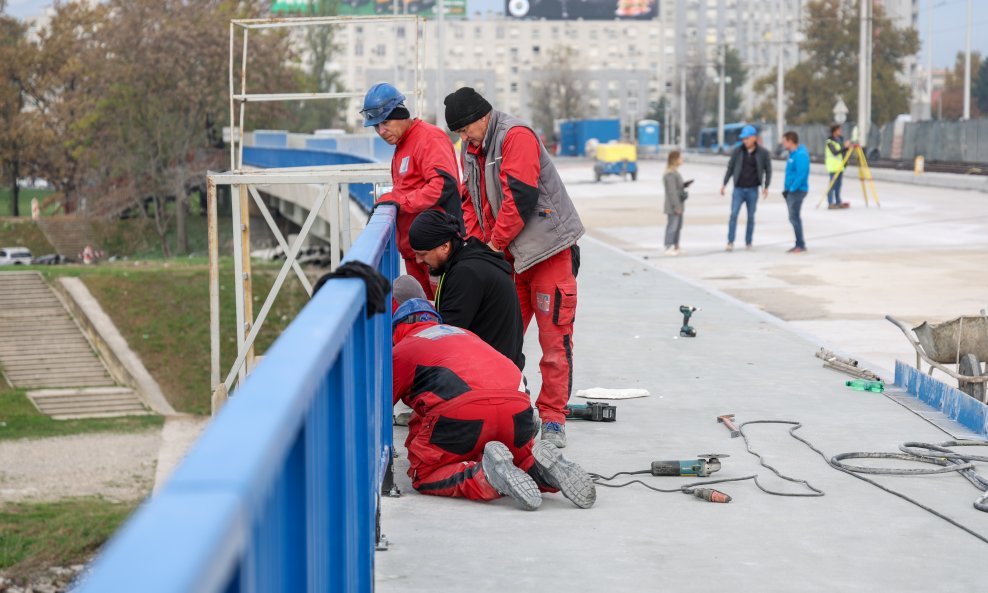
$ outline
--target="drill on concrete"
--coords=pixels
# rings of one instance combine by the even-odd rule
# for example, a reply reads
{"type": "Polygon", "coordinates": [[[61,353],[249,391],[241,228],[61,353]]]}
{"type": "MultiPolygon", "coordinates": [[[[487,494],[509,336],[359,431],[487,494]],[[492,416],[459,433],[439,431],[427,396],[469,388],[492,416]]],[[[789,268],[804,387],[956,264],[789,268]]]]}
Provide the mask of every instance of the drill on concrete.
{"type": "Polygon", "coordinates": [[[732,500],[731,496],[717,490],[708,488],[684,488],[682,491],[686,494],[691,494],[697,498],[710,502],[721,503],[728,503],[732,500]]]}
{"type": "Polygon", "coordinates": [[[662,461],[652,461],[651,466],[651,474],[655,476],[690,476],[707,477],[721,468],[720,458],[730,456],[726,454],[704,454],[697,456],[697,459],[662,461]]]}
{"type": "Polygon", "coordinates": [[[679,309],[683,316],[683,324],[680,330],[680,337],[696,337],[697,334],[695,328],[689,325],[689,321],[692,314],[699,309],[696,307],[692,307],[685,305],[681,305],[679,309]]]}
{"type": "Polygon", "coordinates": [[[598,422],[611,422],[616,421],[616,406],[600,402],[588,402],[585,404],[567,404],[566,409],[566,414],[567,420],[579,419],[598,422]]]}

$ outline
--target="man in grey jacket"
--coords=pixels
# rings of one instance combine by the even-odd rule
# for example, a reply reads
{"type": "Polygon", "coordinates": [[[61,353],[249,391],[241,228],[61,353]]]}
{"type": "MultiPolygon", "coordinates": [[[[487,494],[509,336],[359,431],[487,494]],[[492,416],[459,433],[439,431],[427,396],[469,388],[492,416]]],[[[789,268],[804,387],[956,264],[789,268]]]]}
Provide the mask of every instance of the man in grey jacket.
{"type": "Polygon", "coordinates": [[[493,109],[490,103],[472,88],[464,87],[445,97],[445,116],[449,129],[461,137],[465,191],[463,204],[466,232],[503,254],[514,269],[514,280],[521,307],[522,323],[526,330],[534,315],[538,327],[542,357],[540,363],[542,386],[536,403],[542,422],[542,438],[559,447],[565,447],[565,408],[572,390],[573,330],[577,302],[578,240],[585,232],[580,218],[545,147],[529,125],[508,114],[493,109]]]}
{"type": "Polygon", "coordinates": [[[728,181],[732,179],[734,184],[726,250],[733,251],[736,231],[736,225],[742,203],[746,205],[747,215],[745,241],[746,248],[751,250],[752,246],[759,186],[762,188],[762,198],[767,197],[772,172],[769,152],[758,144],[756,127],[747,124],[742,130],[740,137],[742,144],[732,151],[720,192],[724,196],[728,181]]]}

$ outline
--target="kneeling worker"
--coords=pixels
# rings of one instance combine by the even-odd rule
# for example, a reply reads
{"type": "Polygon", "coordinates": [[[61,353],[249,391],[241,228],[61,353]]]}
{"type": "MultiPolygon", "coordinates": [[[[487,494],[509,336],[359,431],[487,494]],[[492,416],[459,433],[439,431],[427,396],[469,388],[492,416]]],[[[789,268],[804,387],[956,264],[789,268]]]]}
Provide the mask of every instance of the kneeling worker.
{"type": "Polygon", "coordinates": [[[409,228],[409,243],[415,254],[416,262],[427,266],[431,275],[440,276],[435,296],[435,306],[446,324],[466,329],[474,333],[513,362],[520,370],[524,370],[523,331],[520,305],[513,278],[513,270],[502,254],[493,250],[476,238],[464,239],[459,219],[444,212],[432,210],[419,213],[409,228]]]}
{"type": "Polygon", "coordinates": [[[558,448],[546,441],[533,442],[536,431],[533,409],[527,395],[517,390],[521,374],[513,363],[469,331],[441,323],[439,315],[427,300],[411,299],[398,306],[393,318],[393,402],[401,400],[413,408],[406,444],[413,487],[422,494],[459,497],[487,501],[507,494],[524,510],[536,510],[542,503],[541,492],[560,492],[580,508],[589,508],[595,501],[595,488],[588,474],[576,464],[566,459],[558,448]]]}

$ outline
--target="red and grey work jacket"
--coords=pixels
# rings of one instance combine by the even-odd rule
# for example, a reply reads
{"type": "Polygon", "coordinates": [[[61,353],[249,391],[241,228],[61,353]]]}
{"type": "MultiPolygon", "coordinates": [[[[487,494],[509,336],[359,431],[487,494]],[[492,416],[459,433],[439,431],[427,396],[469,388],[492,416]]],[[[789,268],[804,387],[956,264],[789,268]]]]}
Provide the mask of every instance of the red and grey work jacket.
{"type": "Polygon", "coordinates": [[[527,402],[528,396],[518,390],[521,380],[521,373],[513,362],[498,352],[474,334],[461,328],[429,322],[399,324],[394,331],[393,366],[393,402],[401,400],[413,409],[422,418],[442,412],[444,407],[479,396],[517,397],[527,402]]]}
{"type": "Polygon", "coordinates": [[[465,187],[463,215],[467,233],[506,252],[513,261],[515,271],[519,273],[574,245],[584,233],[582,222],[545,147],[527,124],[507,114],[492,109],[487,133],[481,149],[465,144],[461,152],[465,187]]]}
{"type": "Polygon", "coordinates": [[[462,219],[461,189],[455,152],[449,137],[440,128],[415,118],[411,126],[402,136],[396,145],[391,168],[393,187],[391,192],[381,196],[380,201],[395,201],[398,205],[397,234],[399,251],[405,259],[414,259],[414,254],[408,242],[408,231],[416,216],[425,210],[434,209],[442,210],[462,219]]]}

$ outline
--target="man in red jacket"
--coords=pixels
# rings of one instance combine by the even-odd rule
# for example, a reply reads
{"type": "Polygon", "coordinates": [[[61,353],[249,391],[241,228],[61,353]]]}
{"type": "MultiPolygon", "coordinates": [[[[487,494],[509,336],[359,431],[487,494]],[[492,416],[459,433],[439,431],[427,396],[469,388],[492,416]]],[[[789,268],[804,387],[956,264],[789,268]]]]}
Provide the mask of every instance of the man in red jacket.
{"type": "Polygon", "coordinates": [[[572,390],[574,320],[577,305],[578,239],[585,233],[580,218],[547,151],[530,126],[508,114],[496,110],[472,88],[464,87],[447,96],[445,116],[449,129],[460,135],[463,145],[461,153],[464,179],[463,217],[468,234],[481,240],[495,250],[502,252],[514,268],[514,278],[521,307],[523,328],[527,328],[534,315],[538,328],[542,357],[540,364],[542,386],[537,402],[542,422],[542,439],[565,448],[565,408],[572,390]]]}
{"type": "Polygon", "coordinates": [[[535,510],[542,504],[541,492],[560,492],[580,508],[589,508],[595,501],[594,484],[584,470],[564,457],[558,448],[544,440],[532,445],[536,430],[532,406],[527,395],[518,389],[522,374],[513,363],[469,331],[442,324],[440,316],[426,300],[413,298],[399,305],[393,316],[393,401],[402,400],[414,410],[409,423],[406,444],[413,487],[422,494],[458,497],[487,501],[507,494],[524,510],[535,510]]]}
{"type": "Polygon", "coordinates": [[[404,104],[405,97],[391,84],[379,83],[366,92],[362,113],[365,127],[373,127],[381,138],[395,147],[391,169],[393,184],[392,191],[381,196],[377,202],[394,203],[398,208],[397,233],[398,248],[405,262],[406,271],[421,283],[430,300],[434,295],[427,267],[416,262],[414,253],[408,243],[408,230],[417,214],[430,209],[442,210],[462,220],[461,193],[455,152],[447,134],[437,127],[411,116],[404,104]]]}

